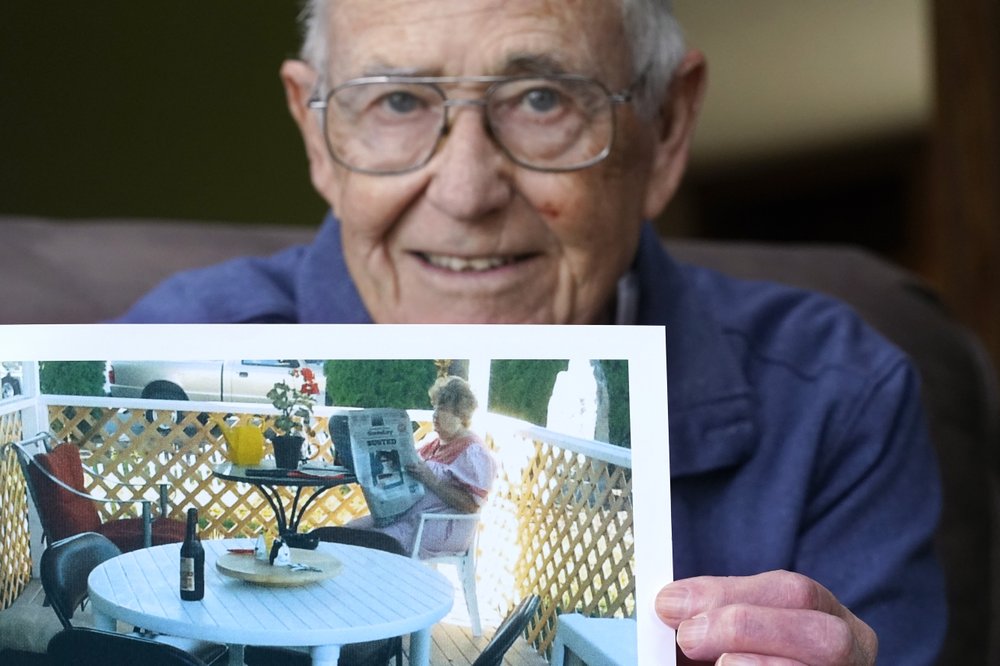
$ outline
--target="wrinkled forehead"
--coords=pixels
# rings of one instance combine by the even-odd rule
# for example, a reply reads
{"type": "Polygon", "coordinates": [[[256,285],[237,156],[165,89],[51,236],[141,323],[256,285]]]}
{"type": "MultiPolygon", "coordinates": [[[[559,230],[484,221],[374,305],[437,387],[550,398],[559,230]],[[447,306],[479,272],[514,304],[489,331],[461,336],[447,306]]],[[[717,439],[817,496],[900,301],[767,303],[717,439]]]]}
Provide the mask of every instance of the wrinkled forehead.
{"type": "Polygon", "coordinates": [[[330,80],[335,83],[354,77],[383,74],[465,76],[529,73],[576,73],[594,77],[612,86],[627,85],[630,62],[623,31],[619,3],[612,0],[334,0],[328,20],[330,80]]]}

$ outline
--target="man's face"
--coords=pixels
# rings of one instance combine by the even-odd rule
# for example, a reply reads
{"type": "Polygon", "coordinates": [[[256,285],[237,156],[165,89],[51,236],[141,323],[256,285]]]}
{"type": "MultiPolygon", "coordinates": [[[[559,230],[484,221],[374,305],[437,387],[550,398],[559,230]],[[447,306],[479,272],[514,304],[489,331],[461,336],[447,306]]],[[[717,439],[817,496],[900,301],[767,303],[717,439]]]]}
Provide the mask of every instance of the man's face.
{"type": "MultiPolygon", "coordinates": [[[[607,321],[611,318],[617,280],[627,269],[635,253],[642,218],[655,212],[646,197],[657,134],[652,124],[640,120],[630,103],[616,107],[615,141],[610,156],[595,166],[567,173],[541,173],[514,164],[488,136],[481,107],[452,108],[450,130],[428,165],[407,174],[383,176],[354,173],[324,157],[324,165],[313,165],[313,182],[340,218],[347,265],[373,320],[382,323],[436,322],[581,324],[607,321]]],[[[515,75],[556,68],[595,79],[614,92],[632,84],[632,70],[616,3],[581,0],[338,0],[330,18],[330,87],[361,76],[388,74],[439,76],[515,75]]],[[[481,86],[447,87],[449,97],[480,98],[481,86]]]]}

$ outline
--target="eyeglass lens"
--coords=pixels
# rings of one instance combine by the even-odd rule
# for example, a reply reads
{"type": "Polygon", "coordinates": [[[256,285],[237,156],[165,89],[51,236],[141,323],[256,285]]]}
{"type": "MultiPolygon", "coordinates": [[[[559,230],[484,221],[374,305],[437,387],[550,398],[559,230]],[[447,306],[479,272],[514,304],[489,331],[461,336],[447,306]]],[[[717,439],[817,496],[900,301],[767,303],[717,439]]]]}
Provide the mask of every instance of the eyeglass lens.
{"type": "Polygon", "coordinates": [[[336,158],[350,168],[377,173],[401,172],[421,166],[431,158],[446,125],[449,106],[480,105],[485,107],[486,121],[496,141],[514,161],[526,167],[547,170],[568,170],[582,167],[601,159],[609,149],[613,133],[612,104],[605,89],[590,79],[509,79],[489,86],[484,101],[448,100],[439,86],[430,83],[398,82],[361,82],[338,87],[328,98],[325,122],[330,148],[336,158]]]}

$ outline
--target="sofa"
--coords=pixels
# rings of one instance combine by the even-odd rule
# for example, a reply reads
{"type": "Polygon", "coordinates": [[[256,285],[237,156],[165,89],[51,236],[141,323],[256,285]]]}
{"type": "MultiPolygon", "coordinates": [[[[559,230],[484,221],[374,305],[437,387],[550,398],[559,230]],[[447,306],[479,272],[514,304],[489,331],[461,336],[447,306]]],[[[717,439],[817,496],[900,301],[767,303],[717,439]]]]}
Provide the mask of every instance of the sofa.
{"type": "MultiPolygon", "coordinates": [[[[848,247],[762,244],[668,239],[667,246],[680,260],[703,264],[741,277],[775,280],[826,292],[850,303],[862,316],[913,358],[921,375],[932,434],[941,464],[946,503],[936,546],[946,572],[951,617],[943,664],[1000,664],[1000,592],[1000,545],[997,448],[1000,444],[1000,403],[995,372],[976,338],[955,322],[930,289],[916,277],[863,250],[848,247]]],[[[176,271],[244,255],[264,255],[311,238],[312,229],[141,219],[52,220],[37,218],[0,216],[3,256],[0,266],[0,324],[102,322],[120,313],[161,279],[176,271]]]]}
{"type": "Polygon", "coordinates": [[[165,277],[179,270],[207,265],[235,256],[268,254],[292,244],[308,242],[313,230],[299,227],[278,227],[158,220],[103,219],[69,220],[0,216],[1,257],[0,262],[0,324],[23,323],[92,323],[112,319],[165,277]]]}

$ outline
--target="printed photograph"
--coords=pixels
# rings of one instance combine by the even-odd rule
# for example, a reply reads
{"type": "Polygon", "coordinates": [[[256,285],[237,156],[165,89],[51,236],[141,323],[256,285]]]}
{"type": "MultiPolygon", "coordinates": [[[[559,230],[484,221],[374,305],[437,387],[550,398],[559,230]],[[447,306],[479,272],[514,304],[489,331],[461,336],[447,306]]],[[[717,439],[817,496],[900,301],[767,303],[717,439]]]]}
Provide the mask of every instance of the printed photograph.
{"type": "MultiPolygon", "coordinates": [[[[633,401],[635,352],[596,339],[568,345],[565,328],[546,346],[563,351],[566,357],[524,358],[516,348],[507,354],[500,335],[488,345],[491,356],[420,354],[420,344],[403,344],[394,358],[347,358],[336,350],[356,338],[356,327],[323,326],[329,349],[261,336],[235,357],[209,358],[217,348],[235,351],[214,327],[187,327],[179,349],[131,343],[123,354],[104,335],[99,343],[4,361],[5,382],[17,372],[18,391],[0,402],[5,482],[27,479],[21,499],[4,505],[5,521],[24,528],[13,539],[16,564],[5,587],[35,586],[29,563],[53,543],[95,531],[119,554],[100,565],[111,589],[125,566],[162,566],[163,581],[148,596],[176,587],[177,557],[193,510],[199,540],[205,547],[204,604],[241,590],[240,605],[292,594],[317,618],[351,602],[414,625],[401,639],[385,635],[384,653],[427,651],[427,663],[449,663],[446,636],[462,636],[471,644],[485,645],[503,623],[520,614],[523,625],[512,648],[530,663],[546,663],[557,644],[559,617],[618,618],[636,649],[637,581],[632,452],[638,436],[632,425],[647,409],[633,401]]],[[[259,631],[244,637],[246,664],[281,663],[274,625],[255,615],[259,631]]],[[[129,616],[118,594],[102,599],[100,585],[86,615],[96,625],[129,616]]],[[[139,612],[150,628],[177,623],[188,602],[174,598],[139,612]]],[[[119,327],[93,327],[115,339],[119,327]]],[[[349,624],[369,621],[346,610],[349,624]]],[[[461,327],[434,327],[455,336],[461,327]]]]}

